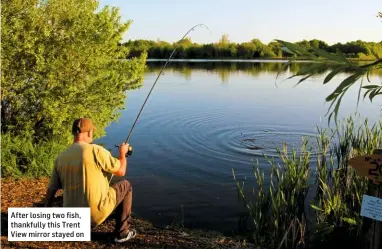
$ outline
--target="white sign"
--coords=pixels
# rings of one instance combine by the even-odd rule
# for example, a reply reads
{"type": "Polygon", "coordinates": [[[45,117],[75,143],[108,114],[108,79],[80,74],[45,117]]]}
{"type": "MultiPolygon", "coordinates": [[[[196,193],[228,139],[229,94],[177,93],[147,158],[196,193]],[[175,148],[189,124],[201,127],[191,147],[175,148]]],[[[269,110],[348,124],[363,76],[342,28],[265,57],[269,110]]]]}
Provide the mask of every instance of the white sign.
{"type": "Polygon", "coordinates": [[[8,240],[11,241],[90,241],[91,228],[90,213],[90,208],[8,208],[8,240]]]}
{"type": "Polygon", "coordinates": [[[382,198],[372,197],[374,196],[363,195],[363,197],[361,209],[361,216],[367,217],[375,220],[382,221],[382,198]]]}

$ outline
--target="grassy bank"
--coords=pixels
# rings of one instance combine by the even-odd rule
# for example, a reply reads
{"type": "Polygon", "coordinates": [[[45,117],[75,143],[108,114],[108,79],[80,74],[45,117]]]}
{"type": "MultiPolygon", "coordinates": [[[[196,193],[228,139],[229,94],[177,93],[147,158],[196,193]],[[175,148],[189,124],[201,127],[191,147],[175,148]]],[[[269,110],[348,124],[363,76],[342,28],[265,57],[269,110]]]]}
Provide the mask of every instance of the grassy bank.
{"type": "Polygon", "coordinates": [[[267,158],[271,168],[270,187],[265,190],[264,175],[255,163],[253,168],[254,182],[242,182],[236,179],[237,188],[240,196],[248,210],[254,229],[248,232],[247,236],[252,242],[265,248],[298,248],[302,247],[317,248],[332,248],[350,246],[362,246],[363,240],[361,235],[362,221],[360,211],[362,196],[366,193],[368,181],[366,177],[360,177],[348,164],[348,160],[354,156],[372,154],[374,150],[382,147],[382,121],[372,125],[366,121],[357,125],[353,119],[348,118],[335,130],[317,128],[317,135],[315,140],[310,143],[305,138],[302,146],[298,151],[294,148],[290,149],[285,145],[278,152],[278,164],[271,158],[267,158]],[[247,185],[254,188],[252,194],[248,194],[247,185]],[[316,166],[312,169],[312,164],[316,166]],[[311,221],[307,221],[310,217],[311,221]]]}

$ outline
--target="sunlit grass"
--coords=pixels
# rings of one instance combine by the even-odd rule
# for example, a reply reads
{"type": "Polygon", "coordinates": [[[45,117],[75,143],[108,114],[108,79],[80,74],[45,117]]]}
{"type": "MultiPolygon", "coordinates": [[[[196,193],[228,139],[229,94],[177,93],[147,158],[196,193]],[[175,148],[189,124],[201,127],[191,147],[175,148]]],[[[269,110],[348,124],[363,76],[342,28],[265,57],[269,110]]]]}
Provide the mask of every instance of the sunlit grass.
{"type": "Polygon", "coordinates": [[[33,143],[32,138],[27,137],[15,136],[8,134],[2,134],[1,139],[1,177],[12,177],[16,178],[25,177],[34,177],[49,176],[51,173],[55,159],[60,151],[64,150],[66,146],[56,141],[51,141],[41,142],[37,144],[33,143]]]}
{"type": "Polygon", "coordinates": [[[348,118],[339,124],[337,130],[317,128],[316,146],[308,148],[308,140],[303,138],[302,146],[298,153],[295,148],[290,149],[285,145],[280,149],[276,149],[278,153],[277,159],[281,163],[275,163],[275,158],[267,158],[271,168],[270,179],[270,187],[265,190],[264,173],[258,167],[258,163],[254,164],[253,171],[255,178],[252,194],[248,194],[246,190],[250,183],[237,180],[233,169],[233,173],[240,199],[243,200],[253,222],[253,229],[250,236],[254,243],[264,248],[294,248],[305,243],[305,234],[314,234],[310,241],[330,241],[332,234],[340,234],[353,241],[358,239],[361,232],[362,220],[360,216],[360,209],[363,195],[367,189],[367,178],[358,176],[354,169],[348,166],[348,160],[354,156],[372,154],[374,150],[382,147],[382,122],[380,121],[371,126],[367,120],[356,126],[353,118],[348,118]],[[308,211],[314,211],[314,226],[307,232],[306,228],[306,218],[308,211]],[[312,151],[316,155],[315,162],[316,168],[309,167],[313,160],[312,151]],[[308,191],[314,191],[314,198],[307,200],[308,191]],[[316,181],[311,181],[312,175],[316,181]],[[309,205],[311,210],[306,210],[309,205]]]}

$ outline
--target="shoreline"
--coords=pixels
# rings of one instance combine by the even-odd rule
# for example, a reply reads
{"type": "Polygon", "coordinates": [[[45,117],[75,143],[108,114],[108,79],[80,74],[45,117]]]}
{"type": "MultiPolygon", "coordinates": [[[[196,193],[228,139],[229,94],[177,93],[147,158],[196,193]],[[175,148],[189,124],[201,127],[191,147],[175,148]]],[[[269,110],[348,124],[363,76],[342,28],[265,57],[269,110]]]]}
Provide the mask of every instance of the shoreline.
{"type": "MultiPolygon", "coordinates": [[[[245,62],[287,62],[292,58],[284,57],[282,58],[265,58],[243,59],[239,59],[235,58],[229,59],[224,58],[222,59],[172,59],[169,61],[174,62],[245,62]]],[[[370,59],[348,58],[347,58],[349,61],[354,62],[372,62],[376,60],[370,59]]],[[[323,60],[314,60],[301,58],[297,58],[292,62],[312,62],[325,61],[323,60]]],[[[168,59],[148,58],[147,57],[146,62],[166,62],[167,60],[168,59]]]]}
{"type": "MultiPolygon", "coordinates": [[[[99,248],[192,248],[255,248],[255,246],[242,239],[223,236],[220,232],[172,227],[171,226],[161,227],[155,226],[148,221],[133,216],[133,222],[132,227],[136,229],[138,233],[136,238],[130,241],[119,244],[114,243],[112,233],[114,226],[113,214],[103,223],[97,227],[92,228],[91,235],[92,241],[84,242],[56,242],[32,241],[18,242],[8,241],[8,207],[42,207],[47,184],[48,184],[49,178],[41,178],[37,179],[31,178],[23,178],[19,179],[7,178],[1,178],[1,243],[3,248],[82,248],[86,249],[99,248]]],[[[53,206],[58,207],[62,206],[62,191],[59,191],[54,200],[53,206]]]]}

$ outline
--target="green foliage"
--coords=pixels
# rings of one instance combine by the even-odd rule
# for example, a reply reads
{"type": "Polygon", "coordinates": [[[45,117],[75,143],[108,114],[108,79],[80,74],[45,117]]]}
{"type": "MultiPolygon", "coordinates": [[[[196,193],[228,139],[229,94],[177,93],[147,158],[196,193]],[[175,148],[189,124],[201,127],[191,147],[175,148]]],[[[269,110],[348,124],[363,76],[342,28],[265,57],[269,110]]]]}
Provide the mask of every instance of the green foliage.
{"type": "MultiPolygon", "coordinates": [[[[337,54],[328,53],[324,50],[317,48],[312,48],[310,51],[296,44],[280,40],[276,40],[285,47],[285,49],[291,53],[316,61],[316,66],[306,65],[290,78],[297,76],[302,76],[298,84],[304,81],[313,75],[321,74],[329,69],[331,70],[324,80],[324,85],[330,81],[337,75],[342,72],[347,72],[352,74],[342,81],[338,86],[326,99],[326,101],[331,103],[328,112],[330,112],[329,123],[333,114],[334,114],[334,118],[337,122],[337,117],[342,98],[349,89],[360,80],[366,78],[370,84],[369,76],[371,72],[382,69],[382,59],[380,59],[378,54],[374,51],[373,54],[376,59],[374,62],[365,64],[356,64],[348,59],[341,53],[337,51],[337,54]]],[[[359,94],[362,89],[366,89],[363,98],[369,97],[371,102],[377,95],[382,95],[382,85],[368,85],[364,86],[362,80],[361,80],[359,94]]],[[[287,65],[291,64],[293,60],[290,60],[287,65]]],[[[360,93],[358,99],[359,102],[360,93]]]]}
{"type": "Polygon", "coordinates": [[[228,38],[228,34],[223,34],[221,38],[222,39],[220,39],[218,44],[221,45],[228,45],[230,42],[228,38]]]}
{"type": "MultiPolygon", "coordinates": [[[[194,59],[209,58],[213,59],[222,58],[235,58],[250,59],[262,57],[281,57],[282,55],[281,47],[273,42],[270,46],[263,44],[257,39],[253,39],[252,41],[239,44],[230,42],[227,34],[224,34],[217,43],[209,44],[201,44],[193,43],[189,40],[185,46],[176,54],[174,58],[183,59],[194,59]]],[[[162,53],[163,50],[170,51],[174,49],[177,43],[170,44],[161,41],[153,42],[155,41],[138,40],[136,41],[129,41],[123,45],[128,47],[132,55],[138,55],[147,50],[149,58],[163,59],[167,59],[170,53],[162,53]]]]}
{"type": "Polygon", "coordinates": [[[368,181],[366,177],[358,176],[354,169],[348,166],[348,160],[353,157],[360,155],[368,155],[372,154],[374,150],[382,147],[382,122],[380,121],[371,126],[367,119],[357,127],[352,118],[348,118],[338,126],[336,130],[331,131],[331,136],[325,132],[321,132],[319,137],[327,143],[331,147],[328,159],[322,153],[323,159],[317,161],[317,174],[316,174],[318,186],[316,197],[311,206],[316,211],[316,236],[321,241],[325,241],[330,244],[337,239],[333,234],[342,234],[345,238],[357,243],[361,243],[359,235],[361,234],[362,220],[360,213],[362,197],[367,191],[368,181]],[[334,142],[336,134],[338,140],[334,142]]]}
{"type": "Polygon", "coordinates": [[[121,23],[119,12],[117,8],[105,7],[97,12],[98,2],[93,0],[75,1],[51,0],[47,1],[37,0],[28,1],[14,0],[6,0],[1,3],[2,53],[2,84],[1,99],[2,111],[1,115],[2,129],[2,134],[11,133],[16,136],[23,135],[34,139],[34,142],[44,139],[50,140],[59,137],[63,144],[71,139],[70,128],[71,124],[74,119],[81,116],[93,119],[97,127],[97,136],[102,135],[106,126],[118,117],[120,108],[123,108],[126,90],[138,88],[142,84],[146,54],[128,61],[119,59],[128,56],[128,48],[119,45],[123,35],[131,23],[121,23]]]}
{"type": "Polygon", "coordinates": [[[1,135],[2,145],[1,154],[1,173],[2,177],[12,177],[16,178],[27,177],[33,177],[50,176],[53,166],[54,159],[66,146],[60,141],[50,140],[52,141],[41,142],[38,144],[33,143],[31,137],[19,136],[12,136],[10,133],[1,135]]]}
{"type": "Polygon", "coordinates": [[[264,190],[264,173],[259,170],[256,166],[252,167],[256,182],[256,188],[253,189],[253,199],[249,197],[245,192],[245,182],[239,183],[236,178],[233,170],[233,173],[236,183],[239,196],[244,202],[248,210],[253,221],[254,227],[251,237],[255,244],[264,248],[277,248],[282,241],[289,242],[292,248],[299,243],[303,243],[302,239],[304,235],[305,224],[304,219],[304,202],[308,191],[309,165],[310,152],[308,150],[307,145],[308,141],[305,138],[299,156],[294,148],[290,154],[286,145],[283,146],[282,150],[277,150],[278,156],[281,160],[282,164],[276,164],[273,159],[267,158],[271,166],[271,173],[270,186],[268,191],[264,190]],[[290,230],[294,230],[294,236],[288,236],[290,230]]]}
{"type": "Polygon", "coordinates": [[[341,240],[349,241],[349,245],[354,242],[360,242],[360,234],[362,223],[360,212],[362,196],[367,190],[367,178],[358,176],[354,170],[348,166],[348,160],[352,157],[360,155],[372,154],[374,150],[382,146],[382,120],[371,126],[366,120],[357,127],[351,117],[343,122],[334,130],[317,128],[316,144],[315,149],[309,148],[307,140],[303,140],[303,144],[299,154],[294,148],[290,154],[284,144],[282,151],[278,150],[278,159],[282,162],[276,166],[273,159],[268,159],[271,165],[270,189],[265,190],[264,173],[260,171],[258,167],[254,166],[253,171],[255,179],[252,195],[246,190],[248,183],[238,181],[233,173],[240,199],[243,200],[253,222],[253,229],[250,237],[254,243],[262,248],[293,248],[304,243],[305,232],[305,216],[307,212],[305,204],[309,200],[312,209],[315,213],[316,220],[313,229],[313,236],[307,241],[312,247],[314,242],[322,246],[324,241],[333,246],[341,240]],[[316,157],[316,170],[310,169],[309,164],[314,162],[311,158],[313,150],[316,157]],[[307,200],[309,189],[315,190],[316,195],[311,199],[307,200]],[[310,179],[310,175],[315,175],[316,181],[310,179]]]}
{"type": "MultiPolygon", "coordinates": [[[[282,49],[282,44],[277,41],[273,41],[267,44],[263,44],[259,39],[253,39],[249,42],[237,43],[233,43],[229,41],[227,34],[223,34],[218,42],[209,44],[202,44],[192,43],[190,39],[183,41],[181,53],[175,54],[175,58],[182,59],[244,59],[293,57],[288,51],[282,49]]],[[[334,54],[338,51],[342,52],[346,58],[353,58],[361,60],[373,60],[376,55],[382,56],[382,43],[358,41],[354,41],[343,44],[339,43],[330,46],[322,40],[313,39],[309,41],[305,40],[294,43],[307,51],[315,49],[319,49],[324,51],[328,54],[334,54]]],[[[162,41],[137,40],[131,41],[131,40],[123,44],[129,49],[130,53],[129,57],[137,56],[146,51],[149,58],[158,59],[167,59],[177,43],[172,44],[162,41]]]]}

